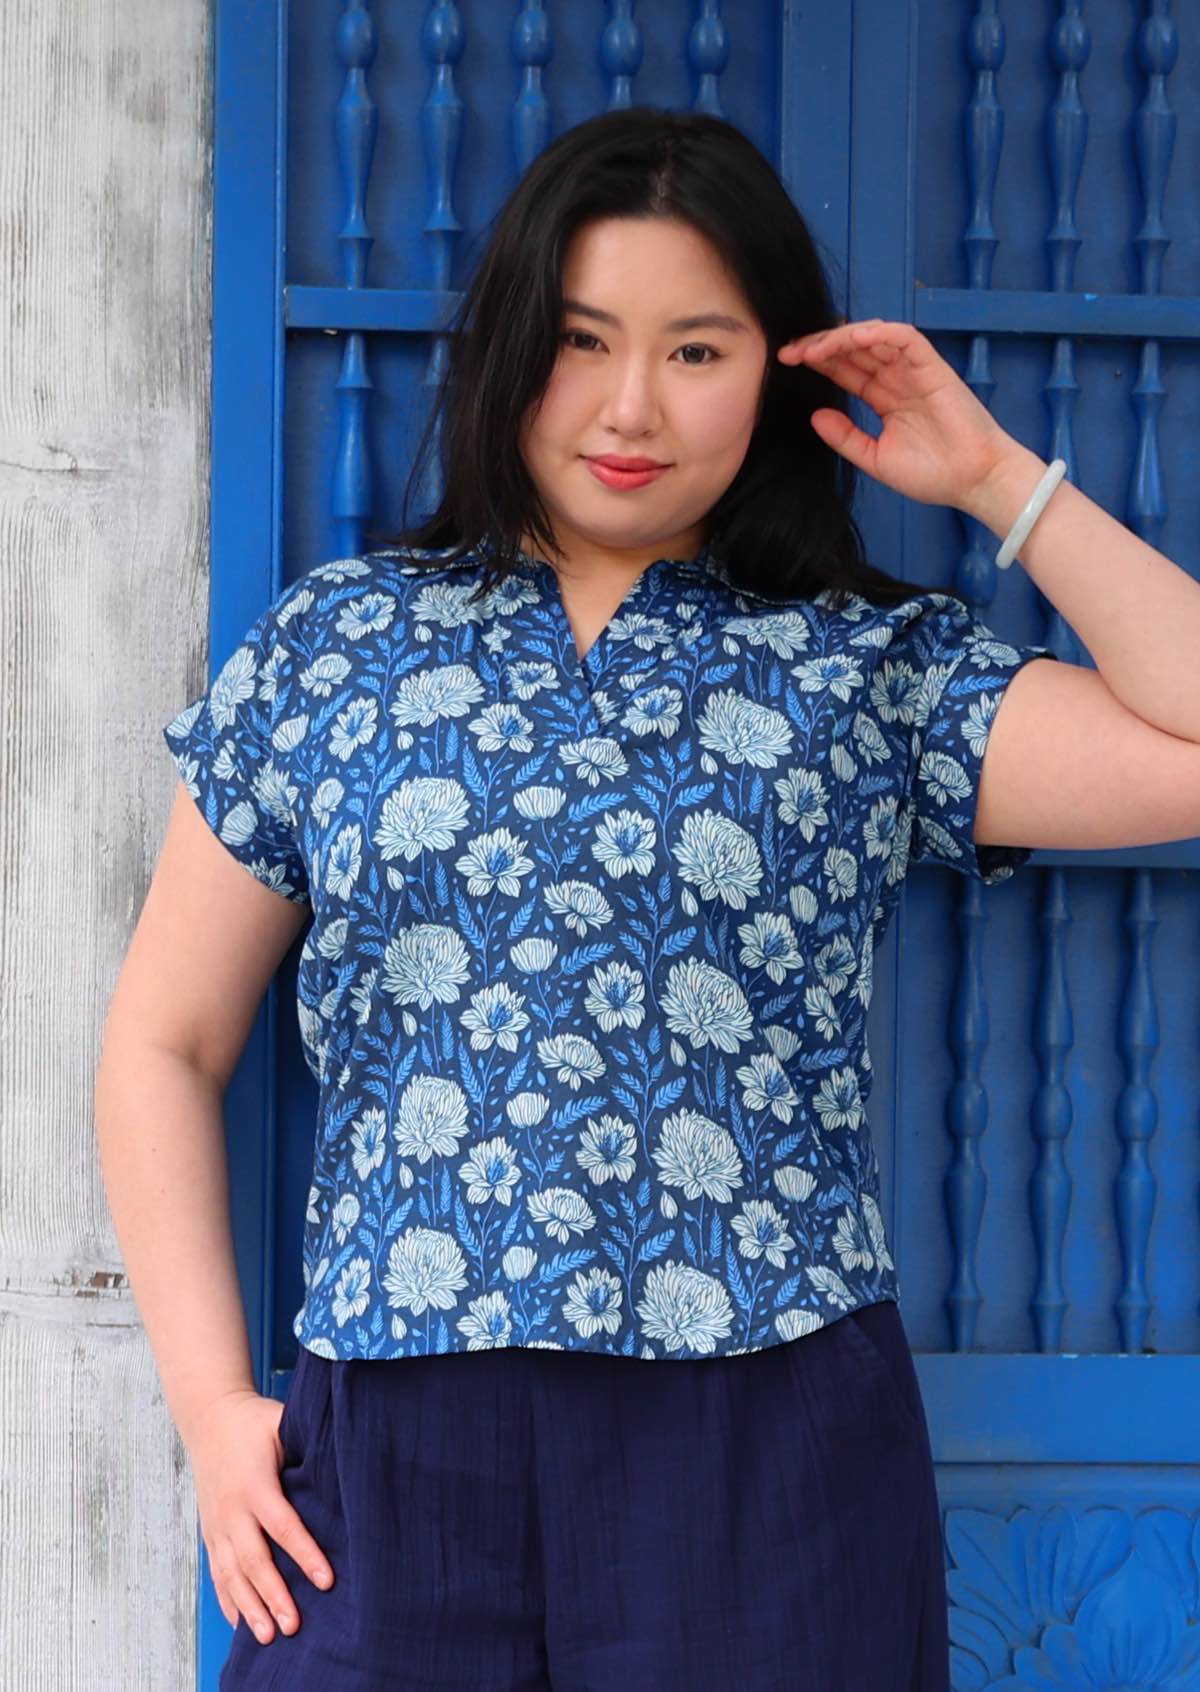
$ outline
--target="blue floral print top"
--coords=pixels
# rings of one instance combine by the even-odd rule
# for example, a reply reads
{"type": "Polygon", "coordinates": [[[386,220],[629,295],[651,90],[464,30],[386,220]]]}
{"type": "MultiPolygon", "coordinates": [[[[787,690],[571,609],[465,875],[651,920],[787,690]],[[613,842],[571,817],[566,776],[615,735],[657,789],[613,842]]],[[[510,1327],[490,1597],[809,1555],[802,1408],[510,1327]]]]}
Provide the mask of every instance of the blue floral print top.
{"type": "Polygon", "coordinates": [[[677,1360],[749,1352],[802,1336],[860,1306],[901,1296],[881,1214],[879,1172],[865,1111],[873,1073],[865,1036],[874,958],[909,864],[934,861],[992,885],[1011,877],[1030,849],[974,846],[971,836],[982,758],[1000,697],[1020,666],[1050,649],[1005,641],[948,594],[924,591],[889,609],[857,597],[836,612],[827,593],[780,602],[735,587],[716,552],[652,562],[581,659],[551,565],[522,553],[517,574],[475,602],[487,545],[460,558],[389,551],[319,564],[275,597],[203,693],[162,730],[181,777],[220,842],[267,888],[312,910],[298,970],[298,1026],[320,1097],[303,1249],[304,1299],[292,1326],[302,1345],[328,1359],[385,1358],[516,1345],[677,1360]]]}

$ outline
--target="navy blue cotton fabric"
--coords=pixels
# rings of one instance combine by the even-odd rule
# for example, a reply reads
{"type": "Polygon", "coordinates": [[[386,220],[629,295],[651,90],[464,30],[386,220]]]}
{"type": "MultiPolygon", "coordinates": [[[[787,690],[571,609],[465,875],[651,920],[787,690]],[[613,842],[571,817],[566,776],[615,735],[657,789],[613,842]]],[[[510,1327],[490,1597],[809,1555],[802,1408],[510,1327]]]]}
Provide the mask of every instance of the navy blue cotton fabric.
{"type": "Polygon", "coordinates": [[[283,1414],[281,1486],[334,1567],[335,1585],[322,1592],[280,1547],[274,1557],[302,1617],[297,1631],[261,1645],[241,1618],[219,1681],[221,1692],[714,1692],[948,1692],[950,1681],[944,1556],[928,1431],[908,1344],[896,1304],[887,1300],[748,1358],[689,1360],[658,1370],[635,1360],[509,1348],[404,1361],[331,1361],[302,1349],[283,1414]]]}
{"type": "Polygon", "coordinates": [[[864,1305],[899,1297],[866,1109],[873,1074],[865,1035],[874,957],[910,863],[934,861],[992,885],[1011,877],[1029,849],[972,845],[982,755],[1001,696],[1020,666],[1050,649],[1007,642],[950,596],[928,591],[885,609],[856,596],[836,611],[828,593],[780,602],[734,587],[717,553],[651,563],[581,661],[551,565],[523,554],[516,575],[473,602],[489,547],[458,560],[383,552],[318,565],[281,593],[256,621],[208,689],[163,729],[181,776],[219,840],[265,886],[312,909],[298,974],[298,1025],[320,1098],[303,1248],[305,1295],[293,1331],[311,1352],[342,1361],[527,1346],[680,1361],[751,1352],[805,1335],[864,1305]]]}

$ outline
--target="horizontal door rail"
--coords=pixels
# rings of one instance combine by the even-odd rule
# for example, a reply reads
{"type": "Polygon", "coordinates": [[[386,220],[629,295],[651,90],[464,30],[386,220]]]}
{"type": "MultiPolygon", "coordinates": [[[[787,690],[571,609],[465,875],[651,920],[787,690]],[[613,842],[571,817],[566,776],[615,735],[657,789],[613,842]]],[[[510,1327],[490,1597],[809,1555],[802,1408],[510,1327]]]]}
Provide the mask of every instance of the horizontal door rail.
{"type": "MultiPolygon", "coordinates": [[[[924,331],[1118,338],[1131,340],[1200,341],[1200,298],[1157,295],[926,287],[917,282],[914,294],[914,322],[924,331]]],[[[460,291],[337,286],[319,287],[292,284],[284,288],[284,321],[287,328],[338,331],[432,332],[446,329],[461,300],[460,291]]]]}

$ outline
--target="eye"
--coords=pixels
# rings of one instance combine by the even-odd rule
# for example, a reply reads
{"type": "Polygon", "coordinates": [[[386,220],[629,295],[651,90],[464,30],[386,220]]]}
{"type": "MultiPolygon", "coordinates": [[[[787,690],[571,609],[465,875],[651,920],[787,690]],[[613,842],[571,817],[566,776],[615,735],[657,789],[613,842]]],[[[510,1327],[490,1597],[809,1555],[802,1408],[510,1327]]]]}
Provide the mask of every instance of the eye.
{"type": "Polygon", "coordinates": [[[715,349],[707,344],[697,343],[689,343],[677,350],[682,351],[695,350],[712,354],[711,358],[703,361],[689,360],[683,360],[684,363],[702,366],[703,363],[711,363],[724,356],[715,349]]]}
{"type": "MultiPolygon", "coordinates": [[[[688,343],[676,350],[680,352],[696,352],[708,354],[708,358],[696,359],[686,358],[681,362],[694,367],[703,367],[725,356],[712,346],[705,343],[688,343]]],[[[559,334],[560,343],[575,344],[579,339],[597,346],[601,345],[597,337],[586,331],[575,329],[569,329],[559,334]]],[[[576,350],[591,350],[585,346],[576,350]]]]}

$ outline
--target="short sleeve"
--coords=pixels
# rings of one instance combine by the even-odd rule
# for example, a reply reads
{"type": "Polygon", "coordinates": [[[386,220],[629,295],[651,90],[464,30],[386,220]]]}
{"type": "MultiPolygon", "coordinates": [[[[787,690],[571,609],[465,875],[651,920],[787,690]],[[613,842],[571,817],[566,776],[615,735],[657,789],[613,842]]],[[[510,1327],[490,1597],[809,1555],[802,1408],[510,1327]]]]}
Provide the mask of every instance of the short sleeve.
{"type": "Polygon", "coordinates": [[[181,779],[211,830],[228,851],[264,885],[295,903],[310,903],[309,879],[299,845],[297,806],[300,788],[290,769],[290,751],[302,737],[305,725],[294,700],[292,618],[299,606],[296,597],[289,588],[261,613],[204,692],[161,729],[181,779]]]}
{"type": "Polygon", "coordinates": [[[913,661],[919,672],[913,727],[913,756],[910,768],[912,828],[907,863],[937,863],[990,886],[1007,880],[1030,859],[1032,846],[976,845],[973,836],[983,761],[991,728],[1005,691],[1021,667],[1034,658],[1057,658],[1047,646],[1005,640],[957,599],[938,594],[933,612],[913,625],[913,661]]]}

